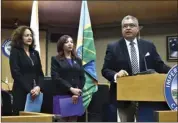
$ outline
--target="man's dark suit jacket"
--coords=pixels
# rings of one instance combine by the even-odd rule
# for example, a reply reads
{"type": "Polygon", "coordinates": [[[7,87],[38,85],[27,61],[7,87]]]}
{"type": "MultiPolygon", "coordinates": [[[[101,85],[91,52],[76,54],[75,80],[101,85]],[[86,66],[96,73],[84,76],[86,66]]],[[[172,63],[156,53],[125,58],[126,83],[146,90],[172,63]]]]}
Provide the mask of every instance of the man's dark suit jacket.
{"type": "Polygon", "coordinates": [[[14,78],[13,90],[12,88],[13,96],[13,109],[15,114],[18,114],[18,111],[23,111],[25,106],[26,98],[27,93],[30,93],[31,89],[33,89],[35,79],[36,84],[40,86],[39,83],[40,83],[39,81],[43,79],[44,75],[43,73],[40,59],[39,54],[37,51],[32,49],[29,51],[31,59],[29,58],[25,52],[23,48],[15,48],[15,47],[11,49],[10,57],[9,60],[11,73],[13,80],[14,78]],[[32,64],[31,58],[33,61],[33,63],[32,64]]]}
{"type": "Polygon", "coordinates": [[[84,69],[83,68],[81,59],[77,58],[73,58],[72,61],[72,67],[70,64],[67,60],[66,58],[59,58],[59,59],[55,56],[54,55],[51,59],[51,75],[52,79],[54,82],[56,89],[55,87],[56,92],[54,93],[62,95],[71,94],[73,94],[68,90],[70,90],[70,86],[71,87],[82,89],[85,83],[84,69]]]}
{"type": "MultiPolygon", "coordinates": [[[[104,64],[102,70],[102,74],[107,80],[111,82],[110,91],[110,97],[111,103],[116,104],[118,108],[119,107],[123,108],[128,106],[130,103],[131,102],[119,101],[117,104],[116,97],[116,84],[114,81],[114,75],[122,69],[127,71],[129,75],[132,75],[132,69],[129,55],[125,40],[123,38],[118,41],[113,43],[108,44],[106,52],[106,55],[104,60],[104,64]]],[[[154,69],[156,72],[161,73],[166,73],[168,72],[170,68],[164,64],[156,50],[156,48],[153,43],[143,40],[137,40],[138,42],[139,56],[140,62],[139,60],[140,68],[140,72],[142,72],[146,70],[144,59],[144,55],[145,56],[147,52],[149,52],[150,55],[146,57],[145,58],[145,60],[147,64],[147,68],[150,69],[154,69]]],[[[133,90],[129,90],[127,91],[131,91],[133,90]]]]}

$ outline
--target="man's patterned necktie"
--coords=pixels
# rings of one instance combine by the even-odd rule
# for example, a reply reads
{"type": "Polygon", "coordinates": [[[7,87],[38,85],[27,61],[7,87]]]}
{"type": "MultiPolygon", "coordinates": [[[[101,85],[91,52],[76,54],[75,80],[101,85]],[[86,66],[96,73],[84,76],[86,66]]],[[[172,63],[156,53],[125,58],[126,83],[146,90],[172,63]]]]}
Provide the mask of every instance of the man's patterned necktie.
{"type": "Polygon", "coordinates": [[[138,65],[138,61],[137,57],[136,48],[134,46],[135,43],[132,41],[130,42],[131,48],[131,60],[132,70],[132,74],[135,74],[139,72],[140,71],[138,65]]]}

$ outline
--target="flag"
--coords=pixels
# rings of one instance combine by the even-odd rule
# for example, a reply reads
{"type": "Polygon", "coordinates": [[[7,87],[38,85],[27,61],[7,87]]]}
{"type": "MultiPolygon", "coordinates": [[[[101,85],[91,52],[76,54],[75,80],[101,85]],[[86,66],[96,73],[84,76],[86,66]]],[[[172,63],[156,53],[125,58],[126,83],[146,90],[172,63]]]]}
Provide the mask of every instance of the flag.
{"type": "Polygon", "coordinates": [[[85,109],[88,107],[90,102],[92,98],[93,93],[95,93],[98,89],[97,82],[96,65],[96,52],[94,42],[93,33],[92,29],[91,24],[88,7],[87,2],[88,1],[82,1],[82,5],[81,9],[79,26],[78,35],[77,44],[76,48],[77,54],[82,60],[83,65],[85,72],[85,77],[86,79],[84,87],[82,91],[83,103],[85,109]]]}
{"type": "Polygon", "coordinates": [[[38,1],[33,1],[32,8],[31,18],[30,27],[33,31],[34,33],[34,37],[36,48],[35,48],[39,53],[40,55],[40,50],[39,35],[39,25],[38,10],[38,1]]]}

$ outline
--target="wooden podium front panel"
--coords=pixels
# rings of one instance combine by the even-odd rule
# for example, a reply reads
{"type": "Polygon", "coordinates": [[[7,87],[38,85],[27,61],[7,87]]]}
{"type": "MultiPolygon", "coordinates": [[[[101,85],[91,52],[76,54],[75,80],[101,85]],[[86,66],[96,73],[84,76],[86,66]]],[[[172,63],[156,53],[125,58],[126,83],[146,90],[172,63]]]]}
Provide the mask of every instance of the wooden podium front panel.
{"type": "Polygon", "coordinates": [[[1,121],[4,122],[53,122],[54,115],[52,114],[39,113],[31,112],[20,112],[20,116],[2,116],[2,117],[1,121]]]}
{"type": "Polygon", "coordinates": [[[43,116],[39,115],[36,115],[32,116],[2,116],[2,117],[1,121],[4,122],[52,122],[53,121],[51,116],[45,116],[47,115],[43,116]]]}
{"type": "Polygon", "coordinates": [[[164,82],[166,78],[166,74],[157,74],[158,73],[154,74],[140,75],[135,76],[131,76],[119,78],[117,80],[117,100],[137,101],[165,101],[164,94],[164,82]]]}
{"type": "Polygon", "coordinates": [[[178,111],[156,111],[155,113],[155,117],[156,121],[154,122],[178,122],[178,111]]]}

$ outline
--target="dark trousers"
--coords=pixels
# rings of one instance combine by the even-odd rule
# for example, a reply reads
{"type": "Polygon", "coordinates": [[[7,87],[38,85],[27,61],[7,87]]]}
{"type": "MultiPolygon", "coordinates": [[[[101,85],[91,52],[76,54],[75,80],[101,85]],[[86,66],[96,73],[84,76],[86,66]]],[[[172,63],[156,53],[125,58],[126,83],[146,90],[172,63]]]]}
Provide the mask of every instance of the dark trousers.
{"type": "Polygon", "coordinates": [[[136,112],[136,108],[134,103],[129,103],[131,104],[127,107],[123,108],[119,107],[118,110],[118,114],[121,122],[134,122],[135,120],[136,112]]]}
{"type": "Polygon", "coordinates": [[[14,93],[16,94],[13,94],[13,115],[19,115],[20,110],[21,111],[24,111],[26,100],[26,94],[19,94],[18,96],[18,93],[14,93]]]}
{"type": "Polygon", "coordinates": [[[110,105],[110,110],[109,114],[110,114],[109,116],[110,122],[119,122],[117,121],[126,122],[133,122],[135,121],[136,111],[136,107],[134,102],[127,102],[123,103],[115,102],[111,104],[110,105]]]}

